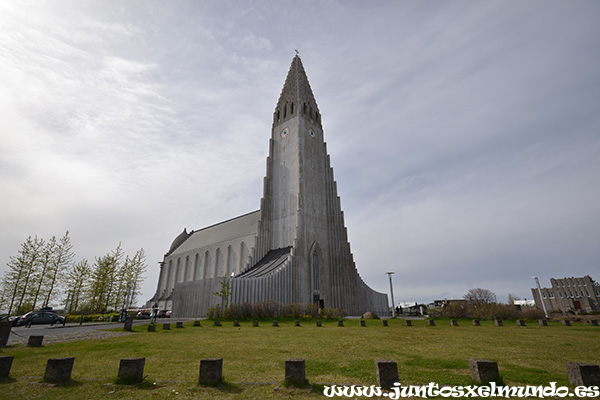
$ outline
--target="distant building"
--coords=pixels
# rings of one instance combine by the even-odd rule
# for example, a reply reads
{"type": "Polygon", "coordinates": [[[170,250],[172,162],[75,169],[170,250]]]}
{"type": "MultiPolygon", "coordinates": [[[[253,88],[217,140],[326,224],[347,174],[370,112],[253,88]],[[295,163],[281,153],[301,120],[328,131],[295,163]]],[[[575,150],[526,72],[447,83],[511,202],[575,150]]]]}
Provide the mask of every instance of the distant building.
{"type": "Polygon", "coordinates": [[[600,311],[600,285],[588,275],[587,276],[578,278],[573,277],[558,279],[551,278],[551,288],[541,288],[541,299],[538,288],[531,288],[535,303],[537,308],[543,309],[542,300],[549,314],[554,311],[575,312],[583,312],[600,311]]]}
{"type": "Polygon", "coordinates": [[[515,306],[524,307],[533,307],[537,304],[535,304],[535,300],[530,300],[524,299],[526,300],[515,300],[514,303],[515,306]]]}

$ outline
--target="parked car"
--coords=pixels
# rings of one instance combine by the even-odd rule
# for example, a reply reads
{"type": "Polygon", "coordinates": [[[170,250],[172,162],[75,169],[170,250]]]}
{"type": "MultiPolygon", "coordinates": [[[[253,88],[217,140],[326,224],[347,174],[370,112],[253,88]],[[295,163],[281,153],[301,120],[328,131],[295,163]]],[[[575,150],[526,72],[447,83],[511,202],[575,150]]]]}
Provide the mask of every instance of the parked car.
{"type": "Polygon", "coordinates": [[[142,319],[146,319],[151,318],[151,310],[149,310],[143,309],[145,310],[140,310],[136,315],[136,317],[142,319]]]}
{"type": "Polygon", "coordinates": [[[13,326],[21,326],[25,325],[28,326],[34,324],[48,324],[52,325],[57,324],[65,324],[65,319],[63,316],[59,316],[55,311],[47,310],[38,310],[29,312],[22,316],[18,317],[13,320],[13,326]]]}
{"type": "Polygon", "coordinates": [[[159,310],[157,314],[157,317],[160,318],[169,318],[171,314],[171,311],[169,310],[159,310]]]}

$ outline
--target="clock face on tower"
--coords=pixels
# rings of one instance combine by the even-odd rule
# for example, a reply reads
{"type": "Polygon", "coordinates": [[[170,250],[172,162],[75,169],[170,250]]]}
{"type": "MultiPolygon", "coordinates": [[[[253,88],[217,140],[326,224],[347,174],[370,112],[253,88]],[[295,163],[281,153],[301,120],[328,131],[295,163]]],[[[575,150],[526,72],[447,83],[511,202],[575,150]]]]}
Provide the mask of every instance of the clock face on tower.
{"type": "Polygon", "coordinates": [[[283,139],[284,138],[288,136],[289,130],[288,128],[285,128],[281,131],[280,135],[283,139]]]}

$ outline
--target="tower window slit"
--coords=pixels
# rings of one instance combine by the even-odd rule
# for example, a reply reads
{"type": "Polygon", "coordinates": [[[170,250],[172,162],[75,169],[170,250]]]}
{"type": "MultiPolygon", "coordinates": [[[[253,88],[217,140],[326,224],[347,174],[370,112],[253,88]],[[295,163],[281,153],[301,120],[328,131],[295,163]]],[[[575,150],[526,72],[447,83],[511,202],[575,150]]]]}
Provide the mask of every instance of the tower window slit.
{"type": "Polygon", "coordinates": [[[315,250],[312,255],[312,263],[313,269],[312,267],[313,273],[313,290],[319,290],[319,260],[317,252],[315,250]]]}

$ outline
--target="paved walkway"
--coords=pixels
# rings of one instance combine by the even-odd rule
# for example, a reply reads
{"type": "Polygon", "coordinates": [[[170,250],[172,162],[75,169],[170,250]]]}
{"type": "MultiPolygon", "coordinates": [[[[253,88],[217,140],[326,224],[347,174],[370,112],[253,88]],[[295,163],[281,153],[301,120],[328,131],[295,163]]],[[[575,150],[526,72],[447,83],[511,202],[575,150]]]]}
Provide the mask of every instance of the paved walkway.
{"type": "MultiPolygon", "coordinates": [[[[134,334],[134,332],[120,331],[105,331],[108,329],[123,328],[123,323],[113,322],[100,322],[96,323],[85,323],[81,325],[77,323],[69,323],[64,326],[60,325],[51,326],[49,325],[33,325],[29,328],[23,327],[13,327],[10,334],[7,345],[27,345],[30,336],[44,336],[43,344],[50,344],[70,341],[96,339],[102,339],[125,335],[134,334]]],[[[165,323],[172,323],[173,325],[178,321],[186,321],[183,319],[158,319],[157,325],[165,323]]],[[[140,325],[149,324],[151,320],[134,320],[134,325],[140,325]]]]}

